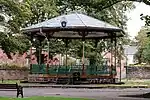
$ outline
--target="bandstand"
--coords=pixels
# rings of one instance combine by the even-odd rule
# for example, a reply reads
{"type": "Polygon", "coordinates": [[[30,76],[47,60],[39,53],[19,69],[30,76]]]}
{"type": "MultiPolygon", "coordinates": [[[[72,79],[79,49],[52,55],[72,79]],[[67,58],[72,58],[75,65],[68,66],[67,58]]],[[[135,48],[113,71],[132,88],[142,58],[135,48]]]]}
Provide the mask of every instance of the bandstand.
{"type": "MultiPolygon", "coordinates": [[[[89,83],[92,83],[94,79],[94,83],[103,83],[101,82],[115,83],[116,81],[116,50],[117,38],[123,37],[125,33],[124,34],[123,30],[107,23],[91,17],[80,13],[69,13],[71,14],[63,15],[59,16],[34,25],[30,26],[26,28],[22,29],[22,32],[27,35],[31,39],[31,43],[33,42],[34,38],[38,39],[42,42],[45,38],[47,40],[48,48],[47,50],[48,54],[47,59],[49,59],[49,47],[52,45],[49,45],[49,40],[53,38],[60,39],[62,39],[66,41],[66,48],[67,48],[68,40],[73,39],[77,39],[82,41],[83,45],[83,50],[82,48],[83,53],[82,60],[82,65],[67,65],[67,58],[66,61],[66,65],[49,65],[49,63],[45,64],[41,63],[41,54],[39,54],[39,60],[38,64],[34,64],[30,63],[30,71],[28,79],[28,81],[34,82],[34,81],[38,82],[42,82],[68,84],[79,84],[86,81],[89,83]],[[87,65],[86,66],[84,61],[85,57],[84,50],[84,44],[86,39],[90,39],[94,40],[98,42],[99,40],[110,39],[112,44],[111,51],[111,56],[110,65],[107,65],[107,71],[102,70],[98,70],[93,66],[87,65]],[[114,57],[113,58],[112,53],[114,53],[114,57]]],[[[32,56],[32,50],[31,48],[30,53],[32,56]]],[[[66,50],[66,56],[67,54],[67,49],[66,50]]]]}

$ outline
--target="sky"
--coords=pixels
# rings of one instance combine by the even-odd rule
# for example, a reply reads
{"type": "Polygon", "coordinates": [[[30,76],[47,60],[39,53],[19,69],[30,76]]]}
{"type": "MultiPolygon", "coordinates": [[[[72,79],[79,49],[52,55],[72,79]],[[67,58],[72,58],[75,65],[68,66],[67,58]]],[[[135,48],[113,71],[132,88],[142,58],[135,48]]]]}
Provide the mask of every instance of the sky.
{"type": "Polygon", "coordinates": [[[143,3],[135,3],[136,8],[128,13],[127,14],[127,15],[129,19],[127,23],[127,30],[130,36],[130,38],[134,38],[138,33],[140,31],[141,27],[145,25],[145,22],[140,19],[140,14],[149,15],[150,15],[150,6],[146,5],[143,3]]]}

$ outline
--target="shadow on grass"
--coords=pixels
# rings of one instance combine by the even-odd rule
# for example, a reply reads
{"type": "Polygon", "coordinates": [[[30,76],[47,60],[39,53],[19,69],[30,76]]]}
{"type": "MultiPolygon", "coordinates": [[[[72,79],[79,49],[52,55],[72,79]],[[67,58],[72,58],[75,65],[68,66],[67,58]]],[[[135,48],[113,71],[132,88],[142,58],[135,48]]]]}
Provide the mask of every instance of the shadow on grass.
{"type": "Polygon", "coordinates": [[[121,95],[118,97],[127,97],[140,98],[150,98],[150,92],[148,93],[135,95],[121,95]]]}

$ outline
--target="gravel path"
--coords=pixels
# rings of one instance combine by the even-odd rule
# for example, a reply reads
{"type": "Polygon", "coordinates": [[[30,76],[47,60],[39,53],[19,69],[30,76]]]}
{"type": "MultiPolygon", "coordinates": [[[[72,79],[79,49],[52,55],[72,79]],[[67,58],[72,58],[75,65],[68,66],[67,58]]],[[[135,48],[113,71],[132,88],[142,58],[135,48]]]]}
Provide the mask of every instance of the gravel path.
{"type": "MultiPolygon", "coordinates": [[[[70,97],[93,98],[97,100],[150,100],[147,98],[148,99],[144,98],[127,97],[124,97],[124,95],[135,95],[144,94],[150,92],[150,88],[142,88],[134,89],[136,88],[132,89],[133,88],[125,89],[73,89],[57,88],[24,88],[24,95],[25,97],[36,96],[59,96],[70,97]]],[[[2,96],[15,97],[16,95],[16,91],[0,91],[0,96],[2,96]]]]}

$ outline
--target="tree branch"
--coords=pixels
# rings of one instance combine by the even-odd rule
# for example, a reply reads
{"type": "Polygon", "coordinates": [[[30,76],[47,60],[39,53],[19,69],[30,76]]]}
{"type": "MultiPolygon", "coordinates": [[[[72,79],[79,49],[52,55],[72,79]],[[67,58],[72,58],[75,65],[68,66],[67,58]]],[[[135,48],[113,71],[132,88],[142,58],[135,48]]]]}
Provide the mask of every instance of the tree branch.
{"type": "Polygon", "coordinates": [[[146,4],[146,5],[150,5],[150,0],[127,0],[129,1],[142,2],[146,4]]]}
{"type": "Polygon", "coordinates": [[[142,0],[145,4],[150,5],[150,0],[142,0]]]}
{"type": "MultiPolygon", "coordinates": [[[[150,0],[108,0],[108,2],[106,6],[102,4],[102,2],[99,3],[99,4],[97,4],[97,6],[96,6],[97,8],[96,9],[98,9],[100,11],[104,10],[104,9],[108,8],[114,5],[114,4],[116,4],[122,1],[135,1],[135,2],[142,2],[145,3],[146,5],[150,5],[150,0]]],[[[95,8],[95,6],[93,8],[95,8]]],[[[103,2],[104,2],[104,1],[103,2]]]]}
{"type": "Polygon", "coordinates": [[[102,6],[104,7],[100,8],[100,12],[101,11],[110,7],[113,6],[113,5],[118,3],[122,1],[123,0],[114,0],[116,1],[113,0],[108,1],[110,2],[107,6],[102,6]],[[113,2],[111,2],[111,1],[112,1],[113,2]]]}

